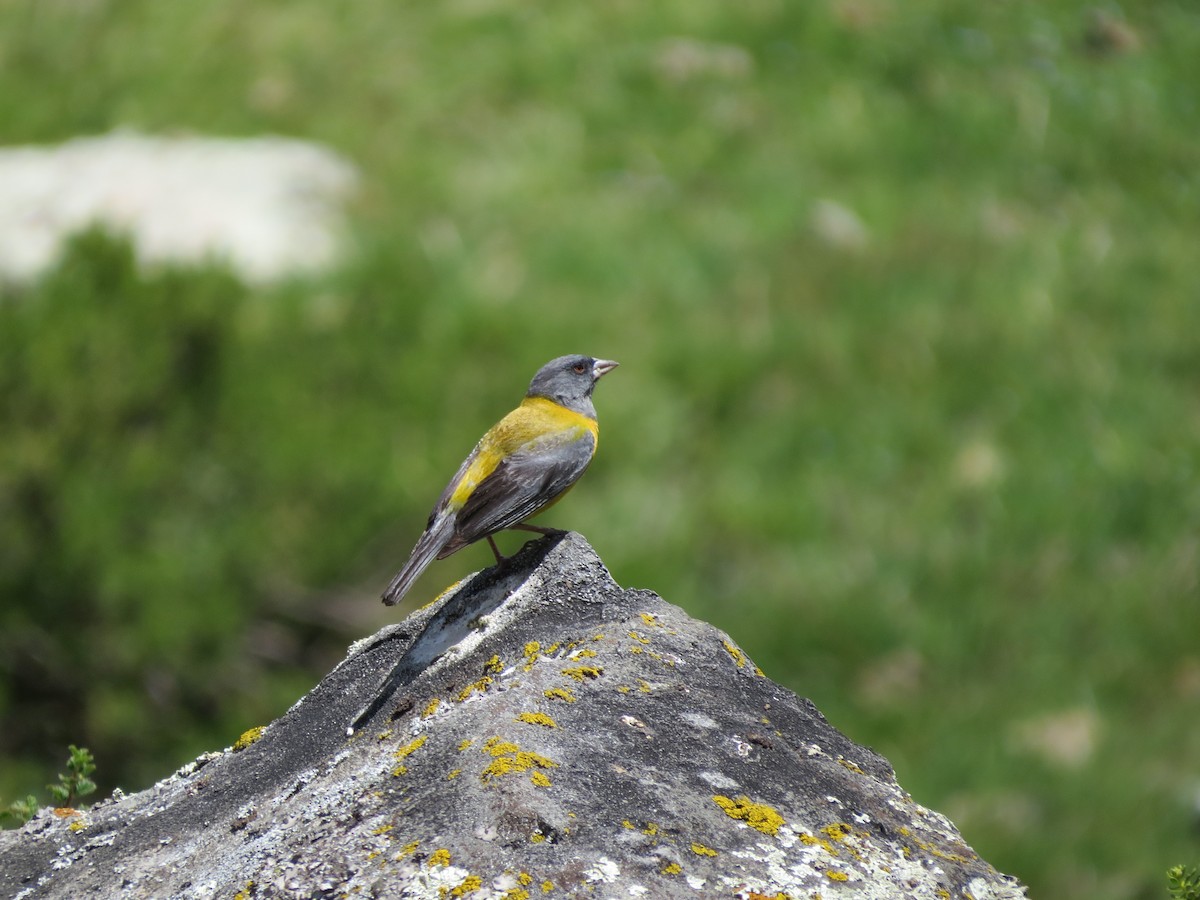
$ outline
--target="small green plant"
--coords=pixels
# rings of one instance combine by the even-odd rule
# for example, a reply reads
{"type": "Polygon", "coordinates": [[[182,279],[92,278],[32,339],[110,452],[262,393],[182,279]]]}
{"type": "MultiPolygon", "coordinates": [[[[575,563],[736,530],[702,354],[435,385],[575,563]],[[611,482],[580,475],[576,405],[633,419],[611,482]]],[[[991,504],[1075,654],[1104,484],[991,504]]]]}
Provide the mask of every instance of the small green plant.
{"type": "Polygon", "coordinates": [[[1170,895],[1173,900],[1200,900],[1200,871],[1195,867],[1189,868],[1181,865],[1177,865],[1167,870],[1168,884],[1170,895]]]}
{"type": "Polygon", "coordinates": [[[37,798],[33,795],[29,795],[22,800],[15,801],[7,806],[0,809],[0,821],[13,819],[19,825],[28,821],[35,815],[39,805],[37,798]]]}
{"type": "Polygon", "coordinates": [[[96,785],[89,777],[96,769],[94,757],[88,749],[69,745],[70,754],[67,763],[67,772],[58,774],[58,783],[47,786],[55,803],[61,807],[71,807],[77,799],[92,793],[96,790],[96,785]]]}
{"type": "MultiPolygon", "coordinates": [[[[96,767],[94,758],[90,750],[69,744],[69,756],[66,767],[67,771],[58,775],[58,784],[47,785],[52,800],[58,807],[71,807],[80,798],[93,793],[96,789],[96,784],[89,776],[95,772],[96,767]]],[[[31,794],[21,800],[15,801],[4,807],[0,807],[0,821],[13,820],[19,825],[29,821],[36,813],[40,806],[37,797],[31,794]]]]}

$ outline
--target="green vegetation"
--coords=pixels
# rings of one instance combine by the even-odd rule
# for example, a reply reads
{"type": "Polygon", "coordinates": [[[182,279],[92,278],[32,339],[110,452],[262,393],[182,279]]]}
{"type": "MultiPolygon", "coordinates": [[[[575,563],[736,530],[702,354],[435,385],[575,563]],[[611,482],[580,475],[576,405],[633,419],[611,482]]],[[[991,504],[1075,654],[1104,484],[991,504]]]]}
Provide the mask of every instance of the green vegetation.
{"type": "Polygon", "coordinates": [[[1173,900],[1200,900],[1200,872],[1195,868],[1187,868],[1181,865],[1172,867],[1167,871],[1168,883],[1170,895],[1173,900]]]}
{"type": "Polygon", "coordinates": [[[70,754],[67,763],[67,772],[59,774],[57,784],[47,785],[54,802],[60,807],[72,807],[78,799],[94,793],[97,787],[90,777],[96,770],[94,758],[88,749],[69,745],[70,754]]]}
{"type": "MultiPolygon", "coordinates": [[[[65,773],[59,773],[57,783],[46,785],[52,800],[57,807],[73,807],[78,800],[95,792],[98,785],[89,777],[94,774],[96,769],[94,758],[88,749],[70,745],[65,773]]],[[[26,822],[35,815],[40,805],[35,795],[28,795],[22,800],[16,801],[0,809],[0,820],[7,818],[19,824],[26,822]]]]}
{"type": "Polygon", "coordinates": [[[40,807],[37,797],[33,795],[27,795],[24,799],[13,802],[6,806],[0,808],[0,823],[7,822],[19,825],[29,821],[37,812],[40,807]]]}
{"type": "MultiPolygon", "coordinates": [[[[281,133],[330,143],[364,172],[346,265],[315,282],[251,289],[217,268],[138,271],[121,241],[86,233],[42,281],[0,289],[0,791],[15,797],[53,772],[56,746],[80,738],[106,762],[101,788],[136,789],[284,711],[360,637],[396,615],[376,603],[454,467],[548,357],[578,350],[622,361],[596,392],[603,438],[595,465],[551,519],[587,534],[621,584],[651,588],[726,630],[767,674],[812,698],[838,728],[887,755],[916,799],[950,815],[985,859],[1031,884],[1033,897],[1100,900],[1160,895],[1165,866],[1191,856],[1200,713],[1200,305],[1195,272],[1200,221],[1200,14],[1193,3],[1116,4],[858,0],[558,4],[458,0],[445,4],[20,1],[0,6],[0,143],[49,142],[120,127],[233,135],[281,133]]],[[[418,604],[491,557],[478,547],[433,566],[410,596],[418,604]]]]}

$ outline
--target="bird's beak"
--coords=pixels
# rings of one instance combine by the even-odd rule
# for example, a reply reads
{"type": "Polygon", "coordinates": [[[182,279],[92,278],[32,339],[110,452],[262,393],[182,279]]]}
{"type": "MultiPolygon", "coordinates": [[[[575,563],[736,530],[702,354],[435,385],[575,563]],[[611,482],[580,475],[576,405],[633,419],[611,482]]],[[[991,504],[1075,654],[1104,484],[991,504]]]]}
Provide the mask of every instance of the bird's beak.
{"type": "Polygon", "coordinates": [[[597,359],[593,365],[593,378],[598,379],[619,365],[616,361],[611,360],[597,359]]]}

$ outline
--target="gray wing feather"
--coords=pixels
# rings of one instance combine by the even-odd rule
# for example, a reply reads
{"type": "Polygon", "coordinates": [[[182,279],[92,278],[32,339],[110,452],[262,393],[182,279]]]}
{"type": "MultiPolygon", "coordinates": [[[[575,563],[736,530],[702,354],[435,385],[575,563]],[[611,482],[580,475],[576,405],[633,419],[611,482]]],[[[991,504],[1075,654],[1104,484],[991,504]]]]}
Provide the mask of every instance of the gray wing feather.
{"type": "Polygon", "coordinates": [[[528,519],[546,506],[571,486],[586,470],[593,456],[595,441],[589,433],[582,438],[568,443],[510,455],[478,486],[456,517],[454,536],[439,553],[440,559],[468,544],[528,519]]]}

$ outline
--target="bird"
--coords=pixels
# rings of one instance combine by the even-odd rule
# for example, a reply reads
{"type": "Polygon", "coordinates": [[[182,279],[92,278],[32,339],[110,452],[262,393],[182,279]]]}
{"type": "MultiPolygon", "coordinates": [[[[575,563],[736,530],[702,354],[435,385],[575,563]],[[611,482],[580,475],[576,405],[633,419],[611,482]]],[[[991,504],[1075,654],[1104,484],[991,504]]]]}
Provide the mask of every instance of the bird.
{"type": "Polygon", "coordinates": [[[511,527],[550,535],[554,530],[526,524],[527,520],[557,502],[588,468],[598,445],[598,423],[591,395],[598,380],[619,365],[616,361],[575,354],[556,357],[535,374],[520,405],[501,419],[480,440],[443,491],[409,557],[382,594],[383,604],[395,606],[434,559],[442,559],[481,539],[487,540],[499,564],[504,560],[491,535],[511,527]]]}

